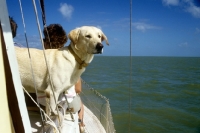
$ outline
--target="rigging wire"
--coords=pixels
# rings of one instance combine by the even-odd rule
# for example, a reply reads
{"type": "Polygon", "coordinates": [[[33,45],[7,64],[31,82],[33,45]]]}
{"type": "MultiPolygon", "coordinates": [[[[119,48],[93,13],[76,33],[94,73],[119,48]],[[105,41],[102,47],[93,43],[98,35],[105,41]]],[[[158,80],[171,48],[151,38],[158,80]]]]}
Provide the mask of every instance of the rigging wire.
{"type": "Polygon", "coordinates": [[[49,45],[50,43],[50,48],[52,48],[52,47],[49,35],[46,23],[46,18],[44,4],[44,0],[38,0],[40,5],[40,8],[42,12],[41,11],[43,23],[44,30],[46,31],[48,39],[49,45]]]}
{"type": "Polygon", "coordinates": [[[132,0],[130,0],[130,74],[129,89],[129,132],[131,132],[131,103],[132,105],[131,101],[131,97],[132,97],[131,93],[132,91],[131,90],[132,86],[131,88],[132,84],[132,0]]]}
{"type": "Polygon", "coordinates": [[[52,82],[52,78],[50,74],[50,71],[48,65],[49,67],[47,60],[46,54],[44,48],[45,50],[44,45],[43,38],[42,37],[41,28],[40,28],[38,16],[36,6],[35,0],[32,0],[35,12],[37,22],[39,34],[40,34],[40,38],[43,45],[43,52],[44,56],[47,69],[48,73],[49,73],[49,77],[51,88],[51,90],[53,94],[54,100],[56,105],[56,109],[58,116],[60,124],[61,124],[61,119],[59,113],[58,107],[56,101],[56,99],[54,91],[54,87],[52,82]]]}
{"type": "MultiPolygon", "coordinates": [[[[26,41],[26,46],[27,44],[29,58],[30,60],[29,59],[30,63],[29,61],[31,67],[31,71],[34,83],[34,87],[36,94],[37,97],[38,93],[38,91],[37,91],[35,78],[33,70],[32,61],[29,49],[29,46],[26,33],[26,28],[24,19],[22,6],[21,1],[22,0],[19,0],[20,8],[22,19],[24,30],[25,37],[26,41]]],[[[40,112],[41,117],[42,121],[43,126],[44,124],[44,119],[41,109],[40,112]]],[[[37,103],[39,103],[39,101],[38,100],[38,96],[37,99],[36,97],[37,103]]],[[[40,105],[38,104],[38,105],[40,108],[40,105]]],[[[46,117],[45,118],[46,120],[46,117]]]]}
{"type": "Polygon", "coordinates": [[[42,16],[43,24],[46,28],[46,22],[45,11],[44,4],[44,0],[39,0],[40,5],[42,12],[42,16]]]}

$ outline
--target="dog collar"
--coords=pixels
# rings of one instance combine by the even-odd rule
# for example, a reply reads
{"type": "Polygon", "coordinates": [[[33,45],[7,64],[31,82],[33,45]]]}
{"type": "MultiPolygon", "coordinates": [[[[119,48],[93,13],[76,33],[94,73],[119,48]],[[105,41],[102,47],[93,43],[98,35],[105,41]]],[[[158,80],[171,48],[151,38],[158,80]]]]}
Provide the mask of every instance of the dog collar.
{"type": "Polygon", "coordinates": [[[89,64],[84,62],[86,61],[82,61],[74,51],[71,47],[71,45],[69,45],[68,48],[69,50],[75,58],[76,61],[80,64],[79,69],[82,69],[82,67],[87,67],[88,65],[89,64]]]}

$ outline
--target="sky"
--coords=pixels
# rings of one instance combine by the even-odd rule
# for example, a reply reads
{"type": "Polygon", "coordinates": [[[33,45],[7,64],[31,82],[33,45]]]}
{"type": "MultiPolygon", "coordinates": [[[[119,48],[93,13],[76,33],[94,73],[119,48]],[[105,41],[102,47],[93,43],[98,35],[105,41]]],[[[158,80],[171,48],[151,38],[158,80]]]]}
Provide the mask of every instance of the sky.
{"type": "MultiPolygon", "coordinates": [[[[95,26],[101,29],[107,37],[110,45],[108,47],[104,41],[104,52],[101,56],[170,56],[193,57],[200,57],[200,0],[132,0],[132,11],[130,16],[130,0],[86,0],[44,0],[45,8],[45,12],[47,25],[54,24],[54,23],[61,24],[67,33],[68,34],[72,29],[86,25],[89,26],[95,26]],[[129,19],[131,15],[133,19],[129,19]]],[[[22,7],[25,24],[25,30],[24,28],[19,4],[19,0],[7,0],[8,13],[18,23],[17,35],[14,41],[23,45],[26,46],[25,40],[24,35],[25,37],[24,31],[26,33],[30,47],[33,47],[41,49],[42,47],[40,39],[32,0],[21,0],[22,7]]],[[[41,10],[40,10],[38,0],[36,0],[37,11],[42,31],[43,29],[43,25],[41,19],[41,10]]],[[[65,46],[69,45],[69,39],[65,46]]]]}

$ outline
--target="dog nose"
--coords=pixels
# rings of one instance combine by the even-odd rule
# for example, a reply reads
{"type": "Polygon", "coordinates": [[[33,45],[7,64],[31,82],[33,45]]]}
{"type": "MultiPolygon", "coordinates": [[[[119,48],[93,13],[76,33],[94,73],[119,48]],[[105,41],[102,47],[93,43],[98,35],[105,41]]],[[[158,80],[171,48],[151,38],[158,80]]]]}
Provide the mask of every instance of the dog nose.
{"type": "Polygon", "coordinates": [[[96,49],[98,53],[102,53],[102,50],[104,46],[102,45],[104,44],[98,43],[97,42],[96,49]]]}

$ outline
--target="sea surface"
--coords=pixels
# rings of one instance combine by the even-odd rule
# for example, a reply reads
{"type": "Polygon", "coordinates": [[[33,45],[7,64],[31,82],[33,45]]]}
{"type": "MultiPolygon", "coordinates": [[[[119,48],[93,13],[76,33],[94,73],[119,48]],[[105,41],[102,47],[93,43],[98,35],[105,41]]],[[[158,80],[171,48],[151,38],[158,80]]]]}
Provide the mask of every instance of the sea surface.
{"type": "Polygon", "coordinates": [[[87,68],[82,77],[90,86],[98,91],[109,99],[115,128],[117,133],[200,133],[200,58],[198,57],[131,57],[95,56],[93,61],[87,68]]]}

